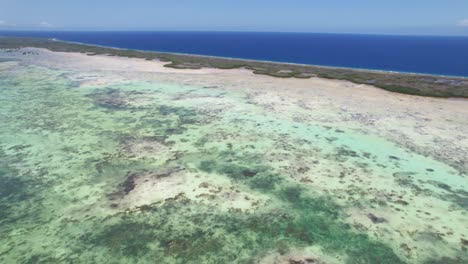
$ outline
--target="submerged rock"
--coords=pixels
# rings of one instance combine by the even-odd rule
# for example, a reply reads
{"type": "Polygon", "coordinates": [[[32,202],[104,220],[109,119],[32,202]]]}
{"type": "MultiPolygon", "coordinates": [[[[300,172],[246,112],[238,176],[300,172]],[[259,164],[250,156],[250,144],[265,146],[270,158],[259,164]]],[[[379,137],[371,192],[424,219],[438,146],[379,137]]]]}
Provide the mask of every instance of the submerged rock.
{"type": "Polygon", "coordinates": [[[384,218],[375,216],[374,214],[370,213],[366,215],[368,216],[368,217],[374,224],[378,224],[387,222],[388,221],[384,218]]]}

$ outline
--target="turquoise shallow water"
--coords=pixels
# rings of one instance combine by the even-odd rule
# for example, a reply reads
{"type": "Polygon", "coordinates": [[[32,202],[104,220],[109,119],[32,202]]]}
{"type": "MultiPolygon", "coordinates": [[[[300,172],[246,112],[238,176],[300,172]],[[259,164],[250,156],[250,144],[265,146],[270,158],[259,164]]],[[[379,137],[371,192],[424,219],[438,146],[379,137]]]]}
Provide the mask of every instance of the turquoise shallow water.
{"type": "Polygon", "coordinates": [[[308,263],[463,263],[467,260],[466,219],[468,182],[461,172],[440,161],[416,153],[379,137],[336,126],[294,121],[251,103],[244,92],[219,88],[160,81],[130,80],[110,85],[79,85],[74,78],[79,72],[53,69],[10,61],[0,63],[0,262],[7,263],[271,263],[275,262],[308,263]]]}

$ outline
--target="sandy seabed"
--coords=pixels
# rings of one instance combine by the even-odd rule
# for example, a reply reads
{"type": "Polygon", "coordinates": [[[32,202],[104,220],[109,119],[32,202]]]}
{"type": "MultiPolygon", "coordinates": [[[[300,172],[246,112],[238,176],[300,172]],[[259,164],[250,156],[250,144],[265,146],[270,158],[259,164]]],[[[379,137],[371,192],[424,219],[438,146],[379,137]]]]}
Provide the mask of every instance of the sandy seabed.
{"type": "Polygon", "coordinates": [[[60,53],[30,48],[18,50],[0,50],[0,193],[0,263],[468,263],[468,100],[419,97],[388,92],[371,86],[326,79],[284,79],[258,75],[242,69],[230,70],[211,69],[185,70],[166,68],[163,62],[107,56],[91,56],[75,53],[60,53]]]}

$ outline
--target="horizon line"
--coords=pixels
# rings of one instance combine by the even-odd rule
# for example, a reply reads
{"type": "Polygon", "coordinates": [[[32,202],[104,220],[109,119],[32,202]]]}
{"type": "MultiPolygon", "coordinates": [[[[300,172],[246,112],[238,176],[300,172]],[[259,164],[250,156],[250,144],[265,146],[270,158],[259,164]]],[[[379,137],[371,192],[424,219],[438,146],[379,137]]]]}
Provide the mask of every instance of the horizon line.
{"type": "Polygon", "coordinates": [[[468,37],[468,34],[461,35],[443,34],[421,34],[415,33],[411,34],[407,33],[375,33],[331,32],[302,31],[253,31],[231,30],[169,30],[135,29],[54,29],[50,28],[44,29],[4,29],[0,28],[0,32],[51,32],[49,33],[58,32],[62,33],[85,32],[97,32],[95,33],[104,32],[108,33],[113,32],[123,32],[127,33],[134,32],[165,32],[169,33],[173,32],[186,33],[262,33],[301,34],[313,34],[336,35],[352,35],[375,36],[402,36],[425,37],[468,37]]]}

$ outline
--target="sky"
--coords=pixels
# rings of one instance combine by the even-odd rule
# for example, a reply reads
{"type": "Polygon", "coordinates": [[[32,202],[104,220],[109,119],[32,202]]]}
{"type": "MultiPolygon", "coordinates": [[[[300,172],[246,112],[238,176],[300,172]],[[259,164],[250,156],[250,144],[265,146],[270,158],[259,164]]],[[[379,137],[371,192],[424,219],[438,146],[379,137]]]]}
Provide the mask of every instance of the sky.
{"type": "Polygon", "coordinates": [[[346,33],[377,34],[442,35],[468,35],[468,0],[281,0],[167,0],[0,0],[0,30],[160,30],[195,31],[249,31],[294,32],[346,33]]]}

